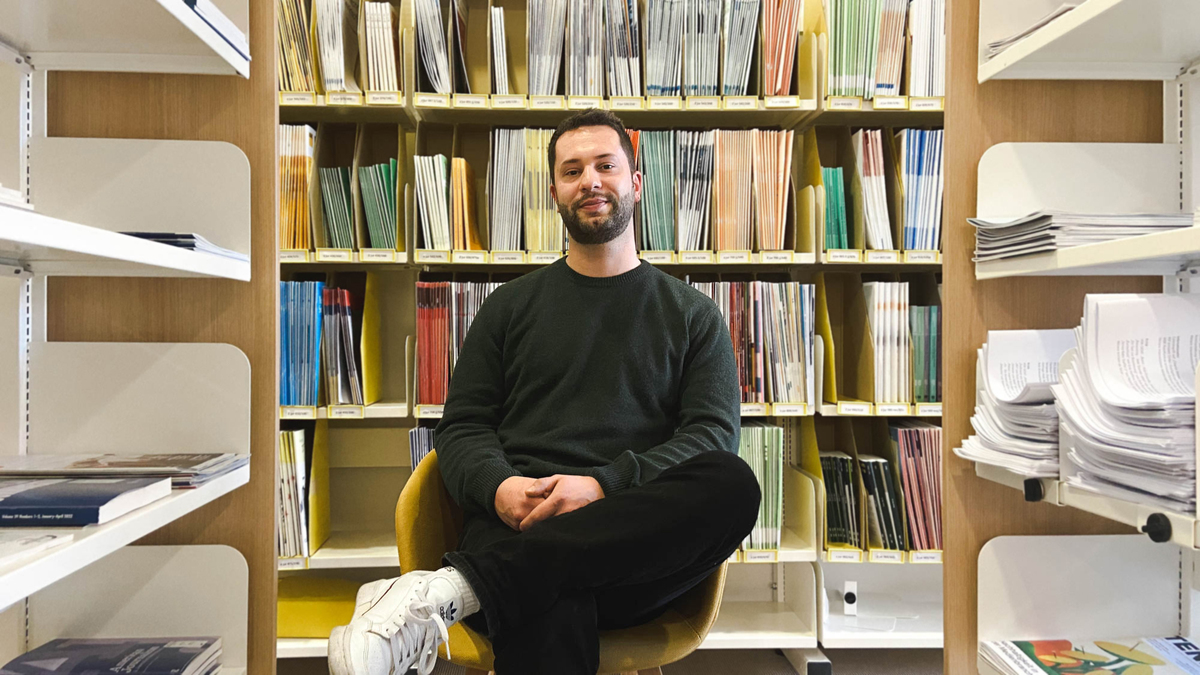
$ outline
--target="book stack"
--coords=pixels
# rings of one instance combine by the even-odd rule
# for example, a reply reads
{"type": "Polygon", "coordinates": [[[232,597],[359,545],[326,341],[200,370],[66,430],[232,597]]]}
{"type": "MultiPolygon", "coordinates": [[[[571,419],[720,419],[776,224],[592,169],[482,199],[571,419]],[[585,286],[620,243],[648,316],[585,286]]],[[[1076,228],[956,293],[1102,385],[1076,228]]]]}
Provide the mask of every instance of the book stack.
{"type": "Polygon", "coordinates": [[[865,504],[870,547],[896,551],[907,550],[906,534],[903,521],[901,497],[892,472],[893,467],[886,458],[864,454],[859,456],[859,464],[865,490],[866,500],[865,504]]]}
{"type": "Polygon", "coordinates": [[[396,24],[396,8],[389,2],[364,2],[366,38],[367,87],[369,91],[384,92],[400,92],[397,64],[397,50],[398,34],[396,24]]]}
{"type": "Polygon", "coordinates": [[[638,3],[634,0],[604,0],[606,72],[609,96],[642,96],[641,39],[638,11],[638,3]]]}
{"type": "Polygon", "coordinates": [[[450,211],[451,204],[450,161],[445,155],[438,154],[434,156],[414,156],[418,212],[423,244],[422,248],[436,250],[452,250],[452,241],[450,211]]]}
{"type": "Polygon", "coordinates": [[[287,92],[316,92],[312,54],[309,38],[307,3],[302,0],[277,0],[277,77],[279,90],[287,92]]]}
{"type": "Polygon", "coordinates": [[[133,672],[143,675],[215,675],[221,668],[222,642],[220,637],[157,637],[147,638],[55,639],[25,653],[10,661],[0,668],[0,675],[73,675],[86,673],[90,675],[120,675],[133,672]]]}
{"type": "Polygon", "coordinates": [[[878,403],[902,403],[911,401],[911,391],[909,315],[909,284],[905,282],[865,282],[863,286],[870,330],[874,347],[874,401],[878,403]]]}
{"type": "Polygon", "coordinates": [[[752,156],[755,150],[755,130],[722,130],[715,132],[714,159],[712,194],[712,220],[714,249],[718,251],[748,251],[752,249],[753,202],[752,197],[752,156]]]}
{"type": "Polygon", "coordinates": [[[449,53],[446,42],[447,34],[438,0],[414,0],[413,8],[419,48],[421,72],[434,93],[447,94],[452,93],[451,76],[449,62],[449,53]]]}
{"type": "Polygon", "coordinates": [[[307,515],[308,491],[307,466],[310,460],[306,453],[305,432],[301,430],[284,430],[279,432],[279,453],[276,476],[277,482],[277,497],[276,524],[278,557],[301,557],[311,555],[308,538],[307,515]]]}
{"type": "Polygon", "coordinates": [[[876,250],[894,250],[894,244],[888,210],[886,166],[884,160],[883,139],[882,130],[861,130],[853,134],[852,139],[859,180],[862,188],[863,220],[867,247],[876,250]]]}
{"type": "Polygon", "coordinates": [[[453,232],[453,242],[454,250],[483,250],[478,233],[477,226],[475,176],[473,169],[464,159],[455,156],[451,163],[451,224],[453,232]]]}
{"type": "Polygon", "coordinates": [[[827,544],[839,544],[854,548],[862,548],[863,544],[859,522],[859,499],[858,482],[852,458],[847,454],[840,452],[820,452],[823,479],[826,486],[827,544]]]}
{"type": "Polygon", "coordinates": [[[794,137],[794,131],[773,131],[756,129],[752,131],[753,145],[753,182],[756,244],[759,250],[771,251],[784,249],[786,241],[787,204],[791,179],[792,152],[794,137]]]}
{"type": "MultiPolygon", "coordinates": [[[[323,325],[321,345],[321,354],[326,390],[325,400],[330,405],[364,405],[362,381],[359,369],[358,346],[356,322],[361,329],[361,311],[352,313],[352,302],[350,290],[327,286],[323,288],[322,317],[323,325]]],[[[361,298],[356,299],[361,303],[361,298]]]]}
{"type": "Polygon", "coordinates": [[[1189,227],[1193,226],[1193,213],[1147,214],[1090,214],[1038,211],[1018,218],[968,218],[969,222],[976,228],[976,248],[974,260],[981,262],[1020,257],[1072,247],[1189,227]]]}
{"type": "Polygon", "coordinates": [[[1078,353],[1066,362],[1058,383],[1052,387],[1060,418],[1060,438],[1068,464],[1060,468],[1064,479],[1072,485],[1117,498],[1193,516],[1196,512],[1195,374],[1197,365],[1196,345],[1200,343],[1200,299],[1190,294],[1091,294],[1086,296],[1082,325],[1076,330],[1078,353]]]}
{"type": "Polygon", "coordinates": [[[909,91],[910,96],[925,97],[945,97],[946,27],[946,0],[912,0],[909,9],[910,33],[912,37],[912,48],[909,91]]]}
{"type": "Polygon", "coordinates": [[[315,18],[315,33],[325,92],[360,92],[355,76],[357,69],[358,48],[357,33],[359,3],[342,0],[313,0],[312,5],[315,18]]]}
{"type": "Polygon", "coordinates": [[[825,201],[824,240],[826,250],[848,249],[852,247],[848,235],[847,224],[846,195],[843,169],[839,167],[822,167],[822,182],[824,186],[825,201]]]}
{"type": "Polygon", "coordinates": [[[281,369],[280,394],[280,406],[318,406],[322,317],[324,290],[324,282],[296,282],[282,281],[280,285],[280,365],[281,369]]]}
{"type": "Polygon", "coordinates": [[[279,125],[280,164],[279,173],[279,186],[280,248],[306,250],[312,249],[309,189],[312,181],[313,163],[316,132],[310,125],[279,125]]]}
{"type": "Polygon", "coordinates": [[[0,477],[43,478],[102,478],[107,477],[169,479],[169,489],[195,489],[249,464],[249,455],[229,453],[188,453],[166,454],[134,454],[29,455],[0,457],[0,477]]]}
{"type": "Polygon", "coordinates": [[[986,58],[990,60],[1007,49],[1063,15],[1078,7],[1078,3],[1065,3],[1054,8],[1034,22],[1012,34],[1000,39],[988,43],[986,50],[986,58]]]}
{"type": "Polygon", "coordinates": [[[201,235],[194,233],[148,232],[122,232],[122,234],[209,255],[215,255],[245,262],[249,261],[248,255],[218,246],[210,242],[201,235]]]}
{"type": "Polygon", "coordinates": [[[879,42],[874,87],[874,96],[895,96],[901,93],[901,80],[903,75],[907,17],[910,0],[882,0],[879,18],[879,42]]]}
{"type": "Polygon", "coordinates": [[[523,185],[525,178],[525,129],[494,128],[491,133],[491,155],[489,183],[489,245],[491,251],[513,251],[522,250],[523,185]]]}
{"type": "Polygon", "coordinates": [[[493,94],[508,95],[510,91],[509,62],[507,48],[503,7],[492,7],[490,14],[491,19],[490,23],[492,48],[492,58],[493,94]]]}
{"type": "Polygon", "coordinates": [[[748,91],[750,67],[755,55],[754,48],[758,32],[758,20],[761,0],[731,0],[725,3],[723,18],[724,32],[721,81],[722,85],[721,93],[726,96],[745,96],[748,91]]]}
{"type": "Polygon", "coordinates": [[[434,429],[419,426],[410,429],[409,434],[410,456],[411,466],[415,469],[420,463],[430,452],[434,450],[435,434],[434,429]]]}
{"type": "Polygon", "coordinates": [[[942,402],[942,389],[940,375],[940,367],[942,344],[941,339],[940,306],[910,306],[909,311],[909,327],[913,348],[913,398],[916,403],[942,402]]]}
{"type": "Polygon", "coordinates": [[[549,141],[553,134],[552,129],[534,129],[526,128],[524,132],[525,159],[524,164],[524,189],[523,193],[524,211],[525,243],[529,251],[562,251],[564,247],[564,227],[555,202],[549,191],[552,180],[547,162],[549,141]]]}
{"type": "Polygon", "coordinates": [[[354,222],[354,195],[351,184],[351,167],[319,167],[319,171],[325,228],[325,244],[327,248],[342,249],[355,249],[354,222]]]}
{"type": "Polygon", "coordinates": [[[718,61],[720,53],[722,22],[722,0],[692,0],[685,4],[683,74],[683,93],[687,96],[718,96],[718,61]]]}
{"type": "Polygon", "coordinates": [[[370,244],[374,248],[395,250],[397,243],[397,231],[399,226],[397,200],[397,159],[391,159],[387,162],[369,166],[362,166],[358,169],[360,189],[362,196],[370,244]]]}
{"type": "Polygon", "coordinates": [[[569,96],[604,96],[603,52],[604,46],[603,4],[594,0],[568,0],[567,32],[570,38],[566,41],[566,91],[569,96]]]}
{"type": "Polygon", "coordinates": [[[651,96],[679,96],[681,92],[681,79],[684,25],[686,10],[686,0],[646,0],[645,8],[646,18],[646,95],[651,96]]]}
{"type": "Polygon", "coordinates": [[[712,207],[715,131],[677,131],[677,159],[678,181],[677,185],[678,203],[677,221],[678,229],[678,243],[681,251],[705,250],[708,246],[710,211],[712,207]]]}
{"type": "Polygon", "coordinates": [[[785,96],[793,93],[793,85],[792,78],[797,50],[796,46],[801,26],[803,0],[764,0],[763,14],[763,48],[762,53],[764,96],[785,96]]]}
{"type": "Polygon", "coordinates": [[[488,296],[500,283],[417,281],[417,317],[418,405],[437,405],[444,404],[453,368],[464,340],[478,310],[488,296]]]}
{"type": "Polygon", "coordinates": [[[784,463],[783,456],[783,431],[781,427],[755,421],[747,421],[742,424],[738,454],[752,469],[759,483],[761,495],[758,517],[753,528],[742,544],[746,550],[777,550],[780,546],[782,523],[782,503],[784,463]]]}
{"type": "Polygon", "coordinates": [[[908,78],[908,95],[922,97],[944,97],[945,61],[945,0],[826,0],[826,15],[829,28],[827,96],[854,96],[869,100],[878,95],[899,95],[901,79],[908,78]],[[905,76],[904,13],[907,17],[911,47],[909,71],[905,76]]]}
{"type": "Polygon", "coordinates": [[[560,93],[559,87],[568,0],[529,0],[527,4],[528,68],[528,78],[529,94],[535,96],[551,96],[560,93]]]}
{"type": "Polygon", "coordinates": [[[969,460],[998,466],[1028,477],[1057,477],[1059,473],[1059,414],[1055,406],[1052,386],[1059,379],[1059,363],[1065,353],[1077,345],[1072,330],[1022,330],[1018,331],[989,331],[987,341],[978,352],[976,406],[971,422],[976,434],[963,441],[962,447],[955,450],[956,455],[969,460]]]}
{"type": "Polygon", "coordinates": [[[899,177],[904,197],[903,222],[903,241],[905,250],[939,250],[942,210],[943,178],[943,130],[929,130],[906,129],[899,132],[896,137],[899,147],[899,177]]]}
{"type": "Polygon", "coordinates": [[[640,213],[640,241],[642,250],[671,251],[675,249],[675,227],[676,131],[639,131],[637,147],[639,167],[643,177],[641,201],[639,205],[640,213]]]}
{"type": "Polygon", "coordinates": [[[888,425],[894,454],[898,458],[904,509],[907,521],[910,550],[942,550],[941,507],[941,446],[942,432],[941,427],[924,422],[907,420],[888,425]]]}

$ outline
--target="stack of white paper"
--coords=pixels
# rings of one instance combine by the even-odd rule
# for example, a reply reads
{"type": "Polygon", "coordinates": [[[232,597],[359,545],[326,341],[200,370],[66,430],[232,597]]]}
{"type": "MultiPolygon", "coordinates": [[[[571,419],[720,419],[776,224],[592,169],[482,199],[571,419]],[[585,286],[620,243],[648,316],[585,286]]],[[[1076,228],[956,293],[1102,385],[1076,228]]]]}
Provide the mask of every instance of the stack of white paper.
{"type": "Polygon", "coordinates": [[[641,76],[641,38],[637,4],[636,0],[605,0],[605,30],[606,68],[609,96],[642,96],[641,76]]]}
{"type": "Polygon", "coordinates": [[[558,85],[563,52],[563,46],[567,9],[567,0],[529,0],[527,8],[528,62],[529,95],[555,95],[559,93],[558,85]]]}
{"type": "Polygon", "coordinates": [[[1192,226],[1194,216],[1189,213],[1149,214],[1081,214],[1047,210],[1035,212],[1020,218],[987,220],[979,218],[967,219],[976,229],[975,261],[987,261],[1018,257],[1076,246],[1155,233],[1192,226]]]}
{"type": "Polygon", "coordinates": [[[905,282],[865,282],[863,286],[869,323],[874,347],[874,400],[878,403],[910,402],[912,377],[910,371],[911,353],[908,324],[909,306],[909,284],[905,282]]]}
{"type": "Polygon", "coordinates": [[[857,162],[857,170],[860,176],[864,209],[864,224],[868,248],[876,250],[890,250],[894,249],[891,226],[888,214],[886,171],[884,163],[882,130],[860,130],[852,135],[852,143],[857,162]]]}
{"type": "Polygon", "coordinates": [[[987,343],[978,351],[975,415],[970,420],[977,435],[969,437],[955,453],[964,459],[999,466],[1026,476],[1058,477],[1059,473],[1058,418],[1051,389],[1059,379],[1059,361],[1066,352],[1076,346],[1074,330],[1023,330],[989,331],[987,343]]]}
{"type": "Polygon", "coordinates": [[[337,92],[348,91],[360,91],[354,76],[357,67],[357,57],[358,51],[357,32],[358,2],[351,0],[314,0],[317,26],[317,39],[320,56],[320,61],[325,90],[337,92]]]}
{"type": "Polygon", "coordinates": [[[492,150],[489,183],[490,251],[512,251],[521,250],[521,231],[523,207],[522,192],[525,170],[525,129],[494,128],[492,132],[492,150]]]}
{"type": "Polygon", "coordinates": [[[592,0],[570,0],[567,24],[568,39],[566,44],[567,72],[567,94],[575,96],[603,96],[602,62],[603,28],[602,5],[592,0]]]}
{"type": "Polygon", "coordinates": [[[722,45],[723,51],[721,80],[722,84],[722,94],[728,96],[739,96],[746,95],[748,88],[750,67],[754,54],[755,41],[758,31],[758,18],[760,10],[760,0],[728,0],[724,5],[723,28],[724,39],[722,45]]]}
{"type": "Polygon", "coordinates": [[[1079,3],[1064,3],[1040,18],[1026,28],[1006,37],[990,42],[987,46],[987,57],[989,60],[1053,21],[1077,7],[1079,3]]]}
{"type": "Polygon", "coordinates": [[[710,211],[711,205],[715,131],[677,131],[677,137],[678,201],[679,246],[681,251],[704,250],[708,248],[710,211]]]}
{"type": "Polygon", "coordinates": [[[427,78],[435,93],[444,94],[451,94],[449,56],[446,41],[446,33],[438,0],[415,0],[414,9],[421,58],[420,60],[427,78]]]}
{"type": "Polygon", "coordinates": [[[451,250],[451,238],[449,212],[450,184],[450,160],[445,156],[440,154],[435,156],[414,156],[419,217],[423,239],[423,248],[435,250],[451,250]]]}
{"type": "Polygon", "coordinates": [[[722,0],[692,0],[687,4],[684,43],[684,94],[688,96],[718,96],[718,63],[722,25],[721,12],[722,0]]]}
{"type": "Polygon", "coordinates": [[[1200,297],[1192,295],[1114,294],[1086,296],[1082,326],[1077,330],[1079,353],[1062,375],[1060,384],[1053,387],[1061,420],[1062,443],[1072,466],[1062,471],[1069,483],[1108,495],[1179,512],[1196,513],[1195,374],[1200,354],[1200,297]]]}
{"type": "Polygon", "coordinates": [[[491,19],[490,23],[492,46],[492,69],[494,93],[501,95],[510,94],[509,85],[508,54],[507,50],[503,8],[494,6],[491,10],[491,19]]]}
{"type": "Polygon", "coordinates": [[[946,53],[945,14],[946,0],[912,0],[909,10],[909,21],[912,38],[912,47],[909,95],[920,97],[941,97],[945,95],[945,69],[946,53]]]}
{"type": "Polygon", "coordinates": [[[904,58],[906,38],[906,28],[909,0],[882,0],[878,41],[879,40],[874,95],[879,96],[895,96],[901,93],[900,87],[904,66],[904,58]]]}
{"type": "Polygon", "coordinates": [[[523,201],[524,205],[525,240],[528,251],[562,251],[564,247],[563,223],[555,202],[548,189],[552,180],[546,160],[549,142],[554,131],[550,129],[524,129],[525,160],[523,201]]]}
{"type": "Polygon", "coordinates": [[[646,15],[646,93],[650,96],[680,96],[684,24],[686,0],[647,0],[645,9],[646,15]]]}
{"type": "Polygon", "coordinates": [[[904,200],[903,241],[905,250],[939,250],[942,212],[943,174],[943,130],[904,129],[897,134],[899,144],[900,178],[904,200]]]}
{"type": "Polygon", "coordinates": [[[395,92],[400,90],[397,74],[397,56],[394,19],[395,9],[389,2],[366,2],[364,5],[366,17],[366,27],[368,86],[369,91],[395,92]]]}

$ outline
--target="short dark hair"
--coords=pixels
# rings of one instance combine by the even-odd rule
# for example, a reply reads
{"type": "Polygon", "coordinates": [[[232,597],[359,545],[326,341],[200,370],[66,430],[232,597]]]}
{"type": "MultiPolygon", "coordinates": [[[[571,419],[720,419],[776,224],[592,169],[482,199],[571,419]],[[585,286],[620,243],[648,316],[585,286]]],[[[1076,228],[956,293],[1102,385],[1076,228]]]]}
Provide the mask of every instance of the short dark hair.
{"type": "Polygon", "coordinates": [[[628,160],[631,174],[636,170],[634,151],[630,137],[622,121],[614,114],[606,110],[593,108],[575,114],[562,121],[556,129],[550,140],[548,150],[548,160],[552,185],[555,179],[556,145],[561,136],[567,132],[583,127],[600,126],[606,126],[617,132],[620,144],[628,160]]]}

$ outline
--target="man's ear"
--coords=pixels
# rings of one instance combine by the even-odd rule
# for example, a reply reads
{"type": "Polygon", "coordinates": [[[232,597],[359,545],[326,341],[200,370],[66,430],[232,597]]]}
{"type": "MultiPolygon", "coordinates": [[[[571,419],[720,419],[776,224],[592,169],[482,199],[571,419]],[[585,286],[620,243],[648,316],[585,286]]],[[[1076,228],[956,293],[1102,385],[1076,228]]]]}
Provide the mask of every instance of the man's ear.
{"type": "Polygon", "coordinates": [[[557,203],[557,195],[555,186],[553,180],[552,176],[552,180],[549,186],[551,196],[553,200],[557,203]]]}
{"type": "Polygon", "coordinates": [[[643,177],[639,170],[632,173],[631,178],[634,196],[634,202],[639,204],[641,194],[643,177]]]}

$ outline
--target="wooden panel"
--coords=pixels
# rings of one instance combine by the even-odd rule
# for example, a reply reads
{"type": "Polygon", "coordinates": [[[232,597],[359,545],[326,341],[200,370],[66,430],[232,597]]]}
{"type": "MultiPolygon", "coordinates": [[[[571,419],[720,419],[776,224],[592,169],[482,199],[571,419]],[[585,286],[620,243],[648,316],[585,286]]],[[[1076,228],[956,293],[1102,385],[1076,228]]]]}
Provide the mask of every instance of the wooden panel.
{"type": "Polygon", "coordinates": [[[1162,138],[1162,84],[1153,82],[1127,83],[1000,81],[977,84],[978,0],[957,0],[948,4],[949,62],[947,87],[943,304],[945,308],[945,470],[944,477],[945,581],[945,673],[976,673],[976,572],[979,549],[991,538],[1002,535],[1125,533],[1128,528],[1070,509],[1024,502],[1021,493],[975,477],[972,465],[953,456],[951,449],[972,431],[969,422],[974,403],[975,350],[982,344],[988,329],[1059,328],[1076,327],[1082,312],[1082,299],[1086,292],[1155,292],[1161,289],[1161,279],[1037,278],[975,282],[971,260],[974,244],[973,231],[965,219],[975,214],[976,170],[980,155],[993,144],[1015,141],[1109,142],[1160,142],[1162,138]]]}
{"type": "MultiPolygon", "coordinates": [[[[237,77],[91,73],[51,73],[48,103],[48,133],[52,136],[219,140],[234,143],[248,156],[251,167],[252,221],[252,281],[248,283],[219,280],[172,279],[53,278],[48,286],[47,339],[59,341],[108,341],[225,342],[239,347],[249,358],[252,367],[251,484],[140,542],[162,544],[226,544],[237,548],[249,562],[249,673],[259,675],[274,673],[276,590],[274,512],[277,380],[277,309],[275,141],[276,134],[274,1],[250,0],[252,76],[248,81],[237,77]]],[[[162,223],[162,230],[172,230],[172,223],[162,223]]]]}

